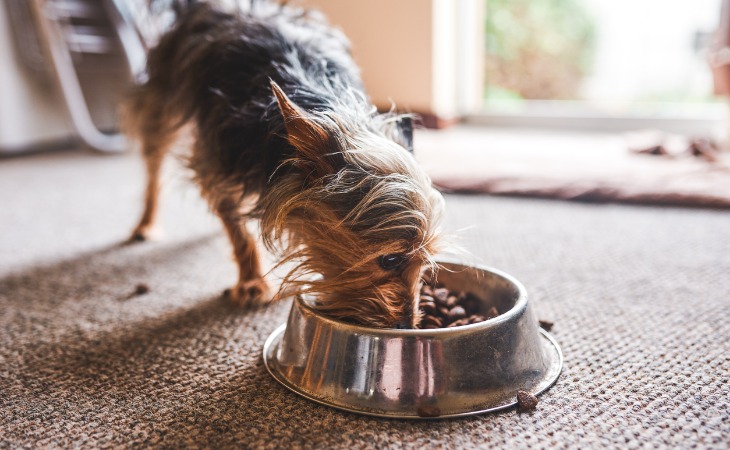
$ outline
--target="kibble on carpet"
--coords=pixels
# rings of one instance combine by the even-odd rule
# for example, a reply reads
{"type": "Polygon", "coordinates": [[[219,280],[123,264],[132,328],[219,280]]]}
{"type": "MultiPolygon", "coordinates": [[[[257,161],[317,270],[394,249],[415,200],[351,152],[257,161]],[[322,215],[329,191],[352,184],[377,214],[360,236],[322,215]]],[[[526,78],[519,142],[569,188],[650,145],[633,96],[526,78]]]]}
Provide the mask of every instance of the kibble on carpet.
{"type": "Polygon", "coordinates": [[[194,192],[179,176],[170,178],[161,213],[167,236],[161,241],[121,247],[141,208],[142,166],[134,155],[102,157],[80,151],[0,160],[0,448],[202,447],[209,448],[640,448],[728,448],[730,440],[730,211],[626,206],[475,196],[447,196],[447,228],[461,236],[461,243],[478,261],[510,272],[526,285],[538,317],[556,322],[552,333],[564,350],[565,368],[557,384],[541,397],[536,412],[506,412],[452,420],[416,422],[361,417],[314,404],[283,389],[265,372],[260,355],[264,340],[288,316],[288,302],[252,311],[241,311],[220,300],[220,293],[236,279],[224,233],[194,192]],[[138,284],[146,284],[150,291],[134,293],[138,284]]]}

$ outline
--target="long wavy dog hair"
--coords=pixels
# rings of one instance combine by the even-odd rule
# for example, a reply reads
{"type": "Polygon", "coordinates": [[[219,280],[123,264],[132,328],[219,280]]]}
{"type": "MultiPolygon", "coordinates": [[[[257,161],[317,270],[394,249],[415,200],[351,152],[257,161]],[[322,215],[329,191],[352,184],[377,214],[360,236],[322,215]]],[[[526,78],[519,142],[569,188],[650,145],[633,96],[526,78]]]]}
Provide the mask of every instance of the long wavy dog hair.
{"type": "Polygon", "coordinates": [[[312,306],[333,317],[375,327],[415,327],[418,322],[418,290],[424,271],[437,269],[433,257],[437,251],[443,200],[412,156],[412,130],[409,117],[378,113],[368,100],[345,38],[314,12],[264,2],[245,12],[224,12],[203,2],[182,8],[175,24],[148,56],[148,78],[129,99],[125,114],[128,132],[138,138],[147,164],[148,181],[145,210],[132,238],[142,240],[151,234],[156,213],[159,168],[164,154],[184,129],[193,140],[185,159],[212,210],[221,217],[233,245],[239,268],[239,280],[228,295],[238,303],[264,302],[272,297],[260,268],[255,242],[244,227],[245,220],[258,217],[264,246],[280,256],[280,264],[292,263],[293,268],[282,282],[283,291],[312,294],[312,306]]]}

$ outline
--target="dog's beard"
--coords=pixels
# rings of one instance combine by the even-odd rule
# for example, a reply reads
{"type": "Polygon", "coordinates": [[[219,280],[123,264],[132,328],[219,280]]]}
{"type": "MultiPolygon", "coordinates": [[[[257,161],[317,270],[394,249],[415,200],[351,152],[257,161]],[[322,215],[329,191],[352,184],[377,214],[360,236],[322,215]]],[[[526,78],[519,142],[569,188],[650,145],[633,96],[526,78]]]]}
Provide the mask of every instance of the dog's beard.
{"type": "MultiPolygon", "coordinates": [[[[322,313],[347,322],[380,328],[392,328],[396,327],[413,328],[417,325],[419,317],[417,313],[417,292],[421,284],[420,278],[421,266],[417,262],[411,264],[410,272],[415,275],[405,277],[401,274],[374,280],[373,271],[361,272],[345,271],[338,274],[300,278],[287,282],[288,286],[297,285],[296,290],[311,299],[310,304],[322,313]]],[[[330,267],[318,269],[321,264],[307,264],[313,270],[326,271],[330,267]]]]}
{"type": "Polygon", "coordinates": [[[312,188],[310,193],[297,189],[295,195],[281,195],[282,206],[268,205],[262,220],[262,230],[270,247],[282,254],[281,265],[291,263],[295,264],[282,283],[283,293],[310,293],[317,299],[316,308],[330,316],[351,322],[382,328],[401,326],[415,327],[418,321],[416,298],[421,275],[425,271],[435,271],[436,265],[432,256],[435,252],[439,234],[432,232],[424,213],[402,210],[384,218],[378,206],[388,202],[387,196],[380,204],[375,199],[359,202],[360,207],[350,211],[345,220],[325,202],[328,197],[321,191],[333,188],[312,188]],[[389,273],[378,266],[378,258],[386,254],[403,254],[409,263],[395,271],[389,273]]]}

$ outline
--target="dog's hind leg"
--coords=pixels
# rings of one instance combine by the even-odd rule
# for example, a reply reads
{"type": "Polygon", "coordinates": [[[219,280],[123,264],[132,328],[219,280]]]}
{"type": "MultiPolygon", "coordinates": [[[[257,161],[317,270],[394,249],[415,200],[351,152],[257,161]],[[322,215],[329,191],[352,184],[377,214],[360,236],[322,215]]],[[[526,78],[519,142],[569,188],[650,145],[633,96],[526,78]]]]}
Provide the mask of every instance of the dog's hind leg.
{"type": "Polygon", "coordinates": [[[129,241],[145,241],[157,234],[156,221],[160,187],[160,173],[164,157],[177,136],[176,127],[172,125],[173,118],[167,116],[160,102],[156,102],[154,97],[145,92],[141,92],[135,102],[130,106],[130,110],[127,114],[133,115],[129,125],[131,128],[130,133],[136,134],[140,140],[142,155],[145,161],[147,181],[144,198],[144,209],[138,224],[132,233],[129,241]]]}
{"type": "Polygon", "coordinates": [[[143,212],[138,224],[133,231],[129,241],[145,241],[157,234],[158,230],[155,226],[157,214],[157,209],[159,197],[159,183],[160,173],[164,152],[157,151],[145,152],[145,160],[147,179],[144,198],[144,207],[143,212]]]}
{"type": "Polygon", "coordinates": [[[217,202],[216,212],[221,219],[234,249],[234,255],[238,266],[239,276],[237,284],[231,289],[226,290],[225,295],[235,303],[243,306],[264,303],[270,300],[270,290],[262,274],[260,259],[255,240],[247,230],[237,202],[231,198],[225,198],[217,202]]]}

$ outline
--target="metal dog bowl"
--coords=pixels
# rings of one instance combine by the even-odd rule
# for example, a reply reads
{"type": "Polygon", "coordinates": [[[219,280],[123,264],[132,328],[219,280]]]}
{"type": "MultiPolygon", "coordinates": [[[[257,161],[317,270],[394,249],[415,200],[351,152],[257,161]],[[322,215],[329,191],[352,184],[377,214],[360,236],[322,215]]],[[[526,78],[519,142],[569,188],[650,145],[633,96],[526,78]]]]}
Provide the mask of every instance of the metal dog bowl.
{"type": "Polygon", "coordinates": [[[295,299],[287,323],[276,329],[266,341],[263,352],[264,363],[272,376],[283,385],[301,396],[322,404],[356,413],[393,418],[424,418],[464,416],[499,410],[515,405],[518,389],[540,395],[556,381],[562,368],[562,354],[556,342],[540,328],[529,306],[525,289],[518,281],[506,274],[486,267],[472,267],[454,263],[442,263],[445,269],[438,273],[439,281],[452,288],[472,292],[482,299],[481,313],[495,306],[502,315],[480,323],[445,329],[415,330],[375,329],[345,323],[320,315],[301,297],[295,299]]]}

